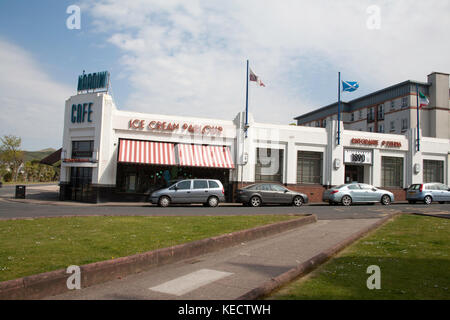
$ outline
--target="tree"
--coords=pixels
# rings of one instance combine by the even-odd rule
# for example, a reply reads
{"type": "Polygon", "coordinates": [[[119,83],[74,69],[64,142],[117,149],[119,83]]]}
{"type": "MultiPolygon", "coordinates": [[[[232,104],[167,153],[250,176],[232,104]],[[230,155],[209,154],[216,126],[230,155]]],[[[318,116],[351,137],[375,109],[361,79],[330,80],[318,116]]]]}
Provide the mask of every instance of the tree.
{"type": "Polygon", "coordinates": [[[21,142],[21,138],[11,135],[4,135],[0,140],[2,144],[0,147],[0,162],[4,165],[10,170],[12,177],[13,181],[17,181],[18,173],[20,167],[23,163],[24,153],[20,150],[21,142]]]}

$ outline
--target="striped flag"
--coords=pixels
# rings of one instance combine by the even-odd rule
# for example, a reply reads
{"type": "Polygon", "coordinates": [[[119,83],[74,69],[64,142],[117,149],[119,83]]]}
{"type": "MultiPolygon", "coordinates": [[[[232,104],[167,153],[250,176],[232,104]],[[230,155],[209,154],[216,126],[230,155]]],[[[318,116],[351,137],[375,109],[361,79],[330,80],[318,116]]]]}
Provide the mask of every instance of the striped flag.
{"type": "Polygon", "coordinates": [[[429,100],[423,93],[419,91],[419,108],[422,108],[422,106],[428,106],[429,102],[429,100]]]}
{"type": "Polygon", "coordinates": [[[265,85],[257,75],[250,69],[248,70],[250,71],[249,80],[252,81],[257,82],[259,86],[265,87],[265,85]]]}

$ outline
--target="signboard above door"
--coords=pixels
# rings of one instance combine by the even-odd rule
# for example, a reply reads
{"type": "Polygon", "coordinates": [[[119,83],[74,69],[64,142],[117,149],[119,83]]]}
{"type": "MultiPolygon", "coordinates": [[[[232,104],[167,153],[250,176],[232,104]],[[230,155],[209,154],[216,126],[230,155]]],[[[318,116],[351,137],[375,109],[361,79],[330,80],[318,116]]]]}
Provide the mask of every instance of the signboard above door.
{"type": "Polygon", "coordinates": [[[372,163],[372,151],[370,150],[344,149],[344,162],[347,163],[356,164],[360,164],[365,165],[363,164],[371,165],[372,163]]]}

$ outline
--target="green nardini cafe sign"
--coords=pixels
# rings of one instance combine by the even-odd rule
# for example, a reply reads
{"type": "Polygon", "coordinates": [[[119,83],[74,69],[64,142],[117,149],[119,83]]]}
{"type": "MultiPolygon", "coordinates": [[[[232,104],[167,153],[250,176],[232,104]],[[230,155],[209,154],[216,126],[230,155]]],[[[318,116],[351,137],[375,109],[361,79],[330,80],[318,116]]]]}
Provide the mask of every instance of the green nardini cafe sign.
{"type": "Polygon", "coordinates": [[[87,74],[83,74],[78,77],[78,84],[77,91],[79,92],[84,91],[88,92],[90,90],[94,91],[98,90],[99,91],[108,90],[109,80],[110,75],[108,71],[101,72],[87,74]]]}
{"type": "Polygon", "coordinates": [[[93,103],[86,103],[82,104],[74,104],[72,105],[71,114],[71,122],[73,123],[77,123],[92,122],[92,115],[93,111],[92,109],[93,103]]]}

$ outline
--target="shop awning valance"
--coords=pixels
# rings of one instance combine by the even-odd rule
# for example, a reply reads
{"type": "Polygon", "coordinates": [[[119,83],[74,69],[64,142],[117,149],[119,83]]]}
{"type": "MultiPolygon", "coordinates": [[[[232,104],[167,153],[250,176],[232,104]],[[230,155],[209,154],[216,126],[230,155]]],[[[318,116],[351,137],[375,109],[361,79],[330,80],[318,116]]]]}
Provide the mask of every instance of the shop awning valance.
{"type": "Polygon", "coordinates": [[[145,141],[128,140],[122,139],[120,141],[118,162],[147,164],[170,165],[176,165],[175,152],[175,147],[173,143],[169,143],[145,141]]]}
{"type": "Polygon", "coordinates": [[[177,144],[177,153],[180,166],[210,167],[217,168],[234,168],[234,164],[231,155],[230,148],[223,146],[208,146],[188,144],[177,144]]]}

